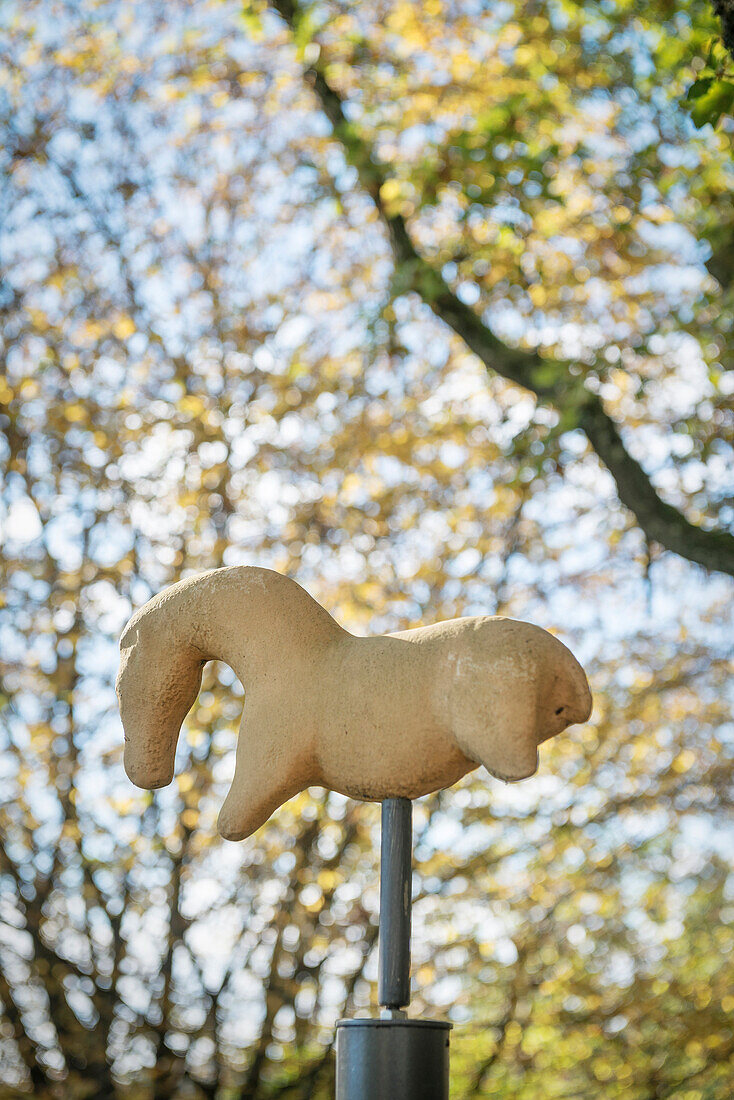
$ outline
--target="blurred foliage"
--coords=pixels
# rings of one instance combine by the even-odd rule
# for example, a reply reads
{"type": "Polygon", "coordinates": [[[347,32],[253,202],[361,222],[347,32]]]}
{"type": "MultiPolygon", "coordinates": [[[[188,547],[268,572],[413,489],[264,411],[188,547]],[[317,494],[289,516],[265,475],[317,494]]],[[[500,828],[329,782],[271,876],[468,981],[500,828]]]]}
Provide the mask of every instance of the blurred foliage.
{"type": "Polygon", "coordinates": [[[710,45],[707,54],[705,66],[699,71],[696,79],[687,92],[687,98],[692,101],[691,116],[696,126],[700,128],[708,124],[716,126],[724,114],[732,114],[734,103],[734,62],[722,42],[716,38],[710,45]]]}
{"type": "MultiPolygon", "coordinates": [[[[671,103],[649,73],[681,64],[691,49],[635,18],[602,20],[578,8],[571,19],[551,4],[547,16],[523,29],[541,48],[538,65],[515,19],[504,25],[505,9],[472,13],[446,5],[439,26],[426,7],[398,9],[408,19],[397,42],[390,30],[395,10],[389,5],[367,29],[359,7],[333,9],[287,0],[271,0],[292,35],[304,72],[365,197],[369,197],[387,235],[395,268],[390,288],[395,296],[415,295],[471,349],[489,372],[526,389],[551,411],[561,430],[581,429],[613,478],[619,496],[649,540],[707,568],[734,574],[734,535],[669,499],[657,480],[636,457],[627,418],[602,380],[633,374],[644,394],[644,381],[634,361],[634,349],[657,352],[666,340],[683,341],[691,316],[691,300],[680,310],[670,310],[672,285],[682,289],[678,260],[685,242],[695,250],[704,242],[679,236],[674,195],[659,183],[672,153],[676,169],[682,166],[667,137],[671,103]],[[614,53],[626,58],[617,75],[634,79],[634,104],[609,77],[614,53]],[[424,175],[447,150],[460,156],[444,163],[440,190],[426,190],[424,175]],[[565,255],[562,262],[543,263],[548,244],[565,255]],[[554,156],[562,147],[564,164],[582,171],[559,171],[554,156]],[[547,52],[545,33],[555,29],[563,34],[547,52]],[[555,277],[562,289],[558,300],[547,293],[555,277]],[[478,131],[491,116],[494,120],[486,139],[478,131]],[[575,58],[574,72],[566,69],[567,54],[575,58]],[[357,38],[361,49],[343,48],[357,38]],[[509,261],[498,282],[503,256],[509,261]]],[[[707,203],[726,190],[723,224],[718,220],[709,270],[730,293],[731,279],[718,246],[731,253],[730,161],[725,140],[700,158],[710,166],[707,203]]],[[[706,345],[716,360],[714,378],[728,355],[724,338],[706,345]]],[[[697,312],[694,325],[700,337],[724,336],[697,312]]],[[[727,409],[731,392],[729,379],[714,388],[727,409]]],[[[706,235],[706,222],[691,226],[706,235]]],[[[723,407],[713,419],[725,424],[723,407]]]]}
{"type": "Polygon", "coordinates": [[[176,782],[154,796],[135,791],[124,777],[114,695],[117,635],[130,612],[163,586],[192,571],[241,562],[272,566],[297,578],[353,631],[384,631],[458,615],[502,612],[558,628],[590,670],[597,705],[591,722],[544,747],[539,777],[508,789],[480,774],[416,804],[414,1012],[452,1019],[453,1097],[586,1098],[725,1100],[731,1097],[734,881],[731,875],[731,584],[648,546],[582,435],[519,388],[486,371],[395,274],[376,213],[302,77],[302,64],[322,49],[360,127],[395,171],[383,200],[411,218],[411,231],[465,300],[493,317],[506,338],[570,357],[626,426],[668,498],[702,524],[732,517],[726,466],[731,394],[731,122],[695,132],[685,96],[715,25],[705,4],[441,3],[313,5],[296,41],[274,13],[230,3],[30,2],[3,6],[2,142],[2,604],[0,614],[0,1097],[259,1100],[331,1097],[335,1019],[375,1008],[378,809],[313,790],[291,801],[248,843],[218,842],[214,820],[230,775],[243,689],[225,666],[209,666],[178,755],[176,782]]]}

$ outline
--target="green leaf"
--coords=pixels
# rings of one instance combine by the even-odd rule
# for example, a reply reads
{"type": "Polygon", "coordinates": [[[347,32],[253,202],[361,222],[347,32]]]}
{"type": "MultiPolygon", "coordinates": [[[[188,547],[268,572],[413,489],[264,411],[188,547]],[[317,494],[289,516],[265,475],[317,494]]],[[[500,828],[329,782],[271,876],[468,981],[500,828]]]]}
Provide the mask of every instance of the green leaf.
{"type": "Polygon", "coordinates": [[[723,114],[728,113],[734,103],[734,83],[726,80],[713,81],[710,87],[697,98],[691,111],[691,117],[696,127],[700,128],[707,124],[716,125],[723,114]]]}
{"type": "Polygon", "coordinates": [[[696,100],[705,94],[709,89],[714,79],[712,75],[697,79],[690,87],[686,97],[689,100],[696,100]]]}
{"type": "Polygon", "coordinates": [[[714,38],[710,45],[707,58],[707,65],[714,70],[729,63],[729,56],[728,51],[721,38],[714,38]]]}

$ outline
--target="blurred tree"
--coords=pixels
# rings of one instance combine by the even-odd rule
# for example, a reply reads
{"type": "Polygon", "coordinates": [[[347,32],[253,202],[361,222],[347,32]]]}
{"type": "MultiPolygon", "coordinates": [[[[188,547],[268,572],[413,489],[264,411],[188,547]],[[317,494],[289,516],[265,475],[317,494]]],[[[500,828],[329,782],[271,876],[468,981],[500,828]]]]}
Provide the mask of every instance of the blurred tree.
{"type": "Polygon", "coordinates": [[[721,28],[723,41],[733,59],[734,57],[734,3],[730,0],[713,0],[714,9],[721,22],[721,28]]]}
{"type": "MultiPolygon", "coordinates": [[[[387,231],[395,262],[394,287],[416,293],[487,366],[557,409],[564,429],[581,428],[615,480],[618,494],[650,539],[702,565],[734,574],[734,536],[696,525],[660,497],[651,478],[630,452],[604,398],[604,380],[609,374],[661,330],[648,280],[639,274],[655,263],[650,230],[673,215],[666,179],[654,171],[660,144],[644,141],[646,156],[639,159],[640,118],[630,118],[609,92],[629,68],[629,51],[615,67],[604,47],[635,27],[626,11],[607,20],[573,5],[562,15],[555,5],[521,22],[457,5],[386,4],[380,18],[366,17],[360,5],[337,7],[276,0],[273,5],[293,30],[307,76],[364,190],[370,195],[387,231]],[[509,292],[514,310],[526,320],[523,345],[498,335],[509,292]],[[585,323],[598,329],[570,344],[563,329],[585,323]],[[647,288],[648,308],[640,312],[638,295],[628,294],[635,278],[647,288]],[[607,333],[597,314],[601,305],[612,306],[607,333]],[[549,275],[559,269],[571,276],[548,288],[549,275]],[[546,40],[555,28],[562,37],[555,46],[546,40]],[[626,322],[620,331],[619,299],[626,322]]],[[[715,80],[697,97],[698,122],[715,122],[734,101],[734,82],[715,80]]],[[[669,102],[658,106],[652,81],[634,88],[650,127],[660,133],[669,102]]],[[[721,180],[731,185],[730,167],[723,158],[715,165],[721,180]]],[[[683,319],[667,309],[668,331],[683,319]]],[[[649,39],[642,48],[654,62],[655,42],[649,39]]]]}
{"type": "Polygon", "coordinates": [[[377,809],[315,790],[292,801],[250,842],[235,846],[215,841],[214,821],[229,775],[243,689],[224,666],[209,667],[170,789],[144,796],[124,779],[113,689],[118,632],[133,608],[186,572],[240,562],[267,564],[297,577],[352,630],[386,630],[460,614],[504,612],[558,627],[592,671],[597,703],[593,722],[548,748],[538,778],[508,790],[480,775],[416,806],[415,1009],[454,1019],[454,1096],[591,1097],[726,1099],[731,1095],[732,934],[730,686],[726,683],[731,582],[654,548],[656,543],[717,570],[727,568],[731,294],[730,122],[694,133],[684,98],[715,22],[704,4],[629,5],[400,3],[251,9],[220,2],[59,4],[41,0],[3,8],[2,142],[2,605],[0,609],[0,1098],[329,1098],[334,1020],[374,1004],[377,809]]]}

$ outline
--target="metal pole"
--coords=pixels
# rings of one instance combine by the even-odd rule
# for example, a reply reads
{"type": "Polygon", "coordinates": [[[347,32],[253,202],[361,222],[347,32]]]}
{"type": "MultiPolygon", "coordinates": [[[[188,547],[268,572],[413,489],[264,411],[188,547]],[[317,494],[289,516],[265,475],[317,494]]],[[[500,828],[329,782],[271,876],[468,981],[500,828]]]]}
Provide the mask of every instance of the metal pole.
{"type": "Polygon", "coordinates": [[[405,798],[393,798],[382,801],[381,827],[380,905],[379,926],[379,967],[378,996],[379,1004],[390,1010],[396,1010],[408,1005],[410,998],[410,951],[412,872],[412,802],[405,798]]]}
{"type": "Polygon", "coordinates": [[[448,1022],[410,1019],[402,1009],[410,1000],[410,952],[412,861],[412,804],[407,798],[383,800],[381,846],[378,997],[383,1010],[380,1018],[341,1019],[337,1024],[336,1049],[336,1100],[449,1100],[449,1034],[451,1026],[448,1022]]]}

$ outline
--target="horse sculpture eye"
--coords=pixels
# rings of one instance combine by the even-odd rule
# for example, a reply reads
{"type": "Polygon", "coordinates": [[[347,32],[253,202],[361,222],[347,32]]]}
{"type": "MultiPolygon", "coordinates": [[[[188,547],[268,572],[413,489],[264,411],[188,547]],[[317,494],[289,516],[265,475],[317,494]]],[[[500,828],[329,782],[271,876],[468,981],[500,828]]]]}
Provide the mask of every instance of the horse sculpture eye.
{"type": "Polygon", "coordinates": [[[561,706],[556,709],[555,713],[558,717],[564,711],[565,707],[566,706],[561,706]]]}

